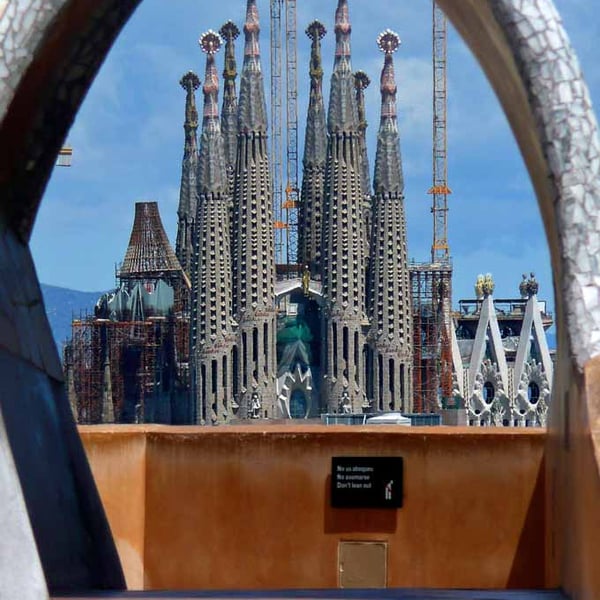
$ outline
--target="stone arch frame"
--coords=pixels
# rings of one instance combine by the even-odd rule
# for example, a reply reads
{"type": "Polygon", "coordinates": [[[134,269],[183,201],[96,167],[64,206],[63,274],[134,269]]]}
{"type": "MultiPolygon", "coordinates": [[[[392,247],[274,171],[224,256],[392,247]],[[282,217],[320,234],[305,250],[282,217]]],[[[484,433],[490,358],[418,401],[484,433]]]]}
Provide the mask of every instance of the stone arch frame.
{"type": "MultiPolygon", "coordinates": [[[[551,0],[438,0],[480,62],[505,111],[528,168],[536,193],[549,244],[554,275],[559,345],[559,366],[555,385],[556,397],[561,399],[553,409],[554,422],[565,427],[558,435],[568,447],[575,417],[582,429],[598,433],[588,424],[597,422],[599,407],[586,400],[594,373],[592,360],[600,355],[600,266],[595,255],[600,231],[596,216],[600,202],[600,150],[596,121],[578,63],[551,0]],[[574,410],[567,403],[581,400],[574,410]]],[[[0,29],[5,52],[0,60],[0,369],[10,372],[12,358],[23,371],[22,385],[30,389],[34,401],[45,394],[55,403],[47,410],[57,419],[51,434],[62,436],[64,448],[48,455],[74,480],[69,484],[81,502],[82,522],[99,539],[107,538],[106,524],[88,517],[99,505],[66,402],[59,361],[43,310],[39,286],[27,244],[40,201],[61,144],[90,85],[112,43],[141,0],[0,0],[0,29]]],[[[11,406],[7,399],[14,384],[3,379],[0,388],[3,414],[15,461],[30,516],[36,530],[36,511],[45,510],[32,500],[27,479],[37,475],[23,457],[31,440],[21,440],[22,450],[17,449],[10,430],[19,424],[14,417],[22,408],[11,406]]],[[[84,579],[118,587],[119,581],[109,546],[95,553],[103,554],[94,575],[84,579]]],[[[43,419],[42,410],[32,413],[30,424],[43,419]]],[[[38,549],[44,563],[44,549],[38,537],[38,549]]]]}

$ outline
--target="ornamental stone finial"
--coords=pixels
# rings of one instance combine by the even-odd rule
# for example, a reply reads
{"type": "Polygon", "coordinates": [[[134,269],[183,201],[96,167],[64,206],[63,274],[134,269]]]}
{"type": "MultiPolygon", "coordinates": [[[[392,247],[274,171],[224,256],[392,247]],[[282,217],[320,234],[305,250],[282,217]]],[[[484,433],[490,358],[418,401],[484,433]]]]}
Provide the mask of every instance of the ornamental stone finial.
{"type": "Polygon", "coordinates": [[[388,54],[392,54],[397,50],[401,43],[400,37],[396,33],[389,29],[387,29],[378,36],[377,40],[377,44],[379,48],[383,53],[388,54]]]}
{"type": "Polygon", "coordinates": [[[180,79],[180,84],[183,89],[187,91],[193,91],[197,90],[200,86],[200,80],[198,76],[194,72],[190,70],[180,79]]]}
{"type": "Polygon", "coordinates": [[[519,285],[519,292],[521,297],[523,298],[527,298],[528,296],[528,291],[527,286],[528,288],[527,276],[526,274],[522,274],[522,279],[519,285]]]}
{"type": "Polygon", "coordinates": [[[218,52],[222,44],[222,39],[220,35],[216,32],[212,30],[208,30],[207,32],[202,35],[199,41],[202,51],[209,55],[213,55],[218,52]]]}
{"type": "Polygon", "coordinates": [[[231,42],[235,40],[240,34],[240,30],[233,21],[229,20],[220,28],[219,32],[222,38],[227,42],[231,42]]]}
{"type": "Polygon", "coordinates": [[[315,20],[309,24],[305,31],[306,35],[313,41],[320,40],[325,36],[327,32],[325,26],[317,20],[315,20]]]}
{"type": "Polygon", "coordinates": [[[355,88],[358,90],[364,90],[370,85],[371,81],[368,75],[364,71],[360,70],[354,73],[354,78],[355,88]]]}
{"type": "Polygon", "coordinates": [[[491,273],[487,273],[483,279],[483,284],[482,289],[484,297],[490,296],[493,293],[495,286],[491,273]]]}
{"type": "Polygon", "coordinates": [[[204,119],[218,119],[218,100],[217,100],[219,85],[218,75],[215,63],[215,55],[219,50],[222,44],[222,40],[218,33],[210,29],[200,37],[199,44],[203,52],[207,54],[205,80],[203,88],[204,96],[204,119]]]}

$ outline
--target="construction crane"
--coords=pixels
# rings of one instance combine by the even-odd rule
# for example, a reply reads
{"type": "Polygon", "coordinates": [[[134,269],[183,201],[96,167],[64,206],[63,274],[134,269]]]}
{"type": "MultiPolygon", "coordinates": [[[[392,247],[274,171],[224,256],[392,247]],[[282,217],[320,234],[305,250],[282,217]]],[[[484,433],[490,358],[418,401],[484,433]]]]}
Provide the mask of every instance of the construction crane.
{"type": "Polygon", "coordinates": [[[432,29],[433,100],[433,184],[429,191],[432,196],[433,236],[431,255],[433,269],[438,265],[441,269],[435,281],[433,290],[434,312],[437,321],[435,339],[439,359],[438,370],[438,387],[443,403],[450,407],[452,399],[451,312],[451,287],[452,275],[448,239],[448,196],[451,192],[447,182],[447,18],[435,0],[432,0],[432,29]]]}
{"type": "Polygon", "coordinates": [[[275,245],[275,259],[277,264],[282,264],[284,255],[286,231],[287,224],[284,220],[283,209],[282,136],[282,80],[281,65],[282,43],[281,12],[284,0],[270,0],[270,30],[271,92],[270,96],[271,104],[271,174],[273,195],[275,245]]]}
{"type": "Polygon", "coordinates": [[[296,19],[296,0],[270,0],[270,15],[271,33],[270,38],[271,60],[271,143],[273,198],[275,218],[274,222],[276,263],[280,265],[287,265],[286,273],[291,274],[297,262],[298,226],[298,129],[297,102],[297,42],[296,19]],[[282,100],[283,96],[282,59],[283,50],[282,33],[285,33],[285,82],[286,120],[285,189],[283,185],[283,109],[282,100]],[[282,28],[282,10],[285,16],[284,21],[286,27],[282,28]]]}
{"type": "Polygon", "coordinates": [[[287,265],[296,265],[298,257],[298,129],[297,98],[298,94],[297,71],[297,34],[296,11],[296,0],[285,0],[286,12],[285,28],[286,32],[286,135],[287,146],[286,157],[286,174],[287,178],[285,192],[285,201],[283,205],[286,215],[287,228],[286,251],[287,265]]]}
{"type": "Polygon", "coordinates": [[[433,20],[433,184],[428,193],[432,195],[433,231],[433,241],[431,251],[432,263],[449,263],[450,259],[447,230],[448,226],[448,209],[447,198],[451,192],[447,183],[447,132],[446,128],[447,102],[447,23],[446,16],[434,0],[432,0],[433,20]]]}

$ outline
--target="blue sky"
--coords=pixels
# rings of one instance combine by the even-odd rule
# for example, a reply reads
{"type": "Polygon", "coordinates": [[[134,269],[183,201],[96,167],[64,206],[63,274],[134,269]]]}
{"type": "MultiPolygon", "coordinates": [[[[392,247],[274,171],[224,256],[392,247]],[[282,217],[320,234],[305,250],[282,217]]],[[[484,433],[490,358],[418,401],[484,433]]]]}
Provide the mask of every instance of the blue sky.
{"type": "MultiPolygon", "coordinates": [[[[104,290],[113,287],[115,264],[122,260],[129,237],[135,201],[157,200],[169,238],[174,242],[183,144],[184,93],[177,82],[191,68],[204,77],[204,58],[196,41],[207,28],[217,29],[229,18],[242,27],[246,0],[215,3],[195,0],[144,0],[118,39],[88,95],[67,140],[74,150],[72,168],[56,168],[45,194],[32,237],[32,249],[41,282],[84,290],[104,290]]],[[[454,265],[454,300],[473,296],[473,284],[478,273],[492,272],[496,283],[496,298],[516,295],[521,273],[535,270],[541,285],[540,297],[552,300],[552,282],[546,241],[532,187],[505,118],[481,70],[457,34],[450,27],[448,45],[448,126],[450,203],[449,238],[454,265]]],[[[401,140],[405,176],[409,256],[418,261],[429,260],[432,233],[431,198],[426,193],[431,184],[431,8],[429,0],[351,0],[353,69],[366,71],[373,81],[367,92],[368,141],[372,168],[380,105],[378,83],[383,58],[374,43],[379,32],[388,27],[399,33],[403,43],[395,55],[401,140]]],[[[596,50],[600,32],[600,19],[594,0],[556,0],[581,62],[596,106],[600,95],[600,71],[596,50]]],[[[323,42],[326,101],[333,58],[335,0],[299,0],[298,7],[299,132],[301,157],[307,99],[309,39],[303,34],[307,24],[317,17],[329,30],[323,42]]],[[[265,80],[268,84],[269,1],[258,0],[262,29],[261,43],[265,80]]],[[[243,38],[238,38],[238,64],[241,69],[243,38]]],[[[223,53],[217,59],[221,71],[223,53]]]]}

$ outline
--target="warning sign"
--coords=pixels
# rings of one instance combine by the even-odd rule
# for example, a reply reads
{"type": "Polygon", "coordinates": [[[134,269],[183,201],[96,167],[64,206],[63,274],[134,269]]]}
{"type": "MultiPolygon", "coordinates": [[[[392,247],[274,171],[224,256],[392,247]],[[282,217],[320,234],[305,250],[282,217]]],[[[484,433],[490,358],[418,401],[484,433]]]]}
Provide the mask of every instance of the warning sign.
{"type": "Polygon", "coordinates": [[[332,457],[331,487],[331,505],[335,508],[401,508],[403,498],[403,459],[399,457],[332,457]]]}

